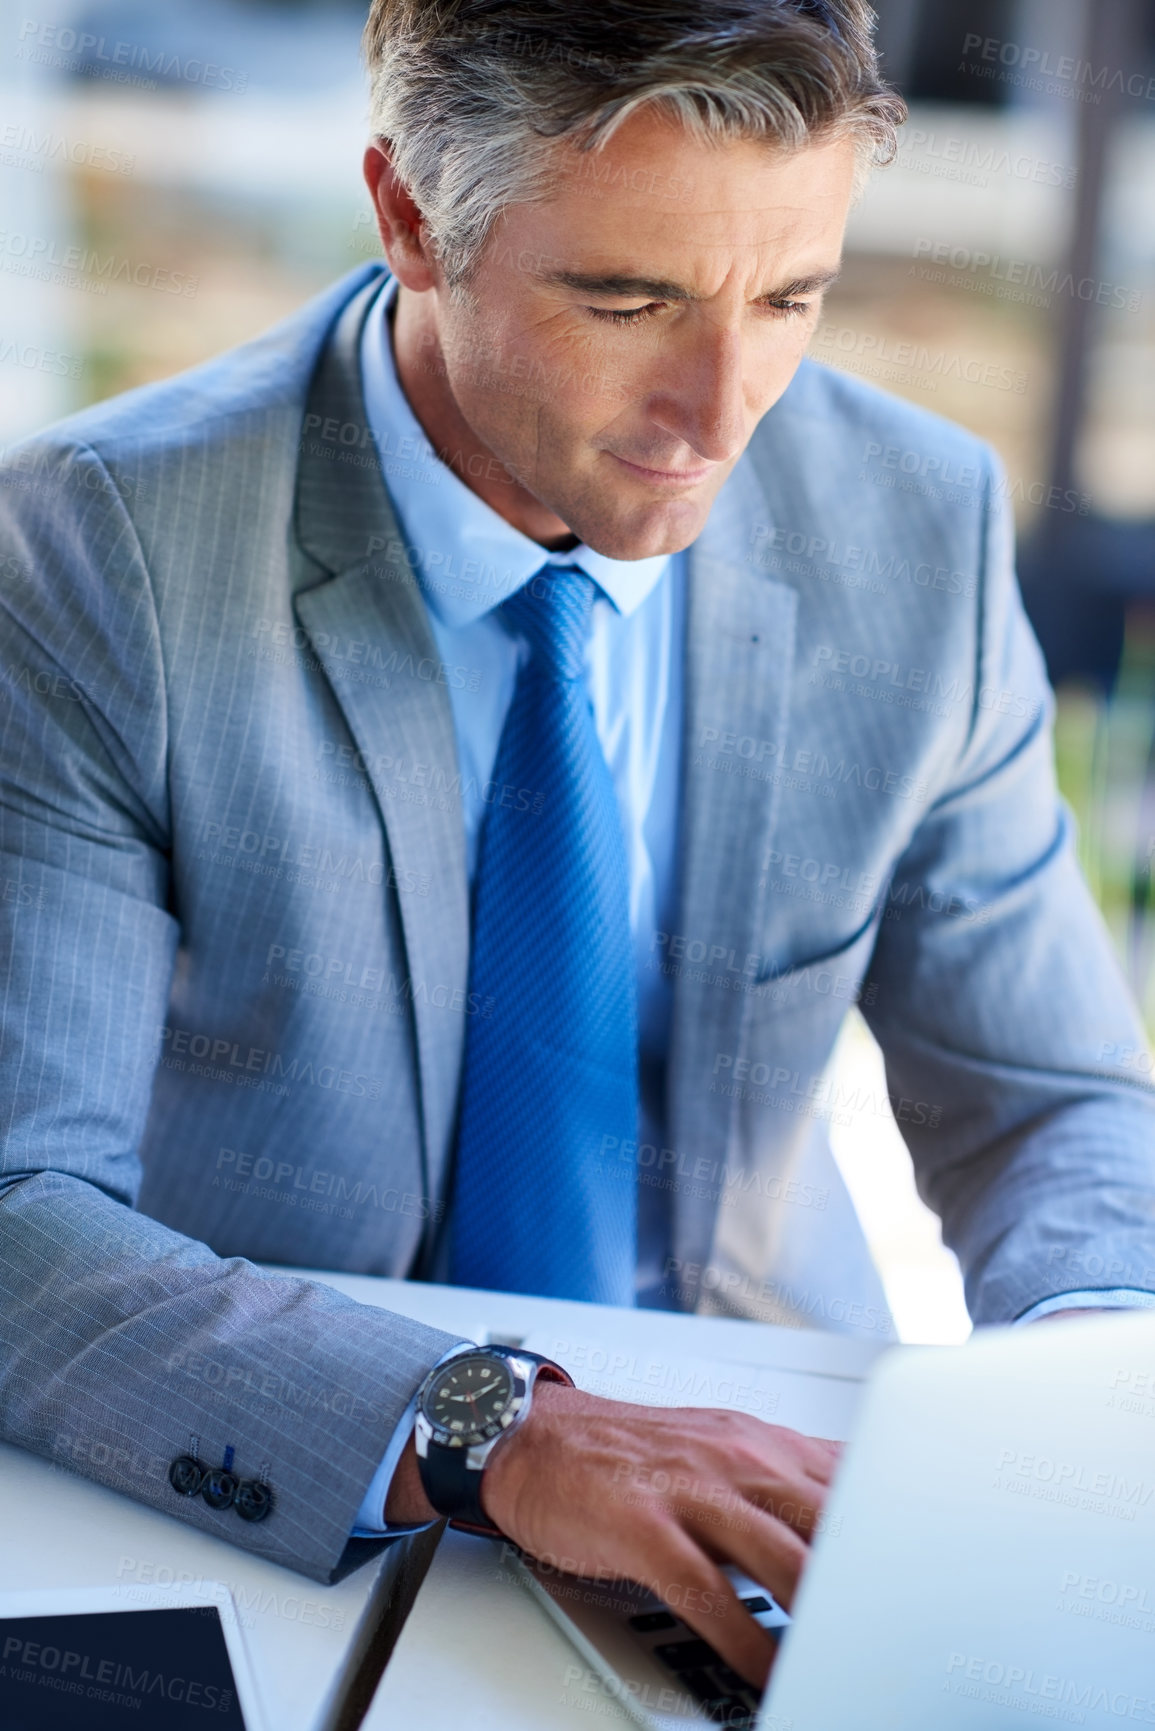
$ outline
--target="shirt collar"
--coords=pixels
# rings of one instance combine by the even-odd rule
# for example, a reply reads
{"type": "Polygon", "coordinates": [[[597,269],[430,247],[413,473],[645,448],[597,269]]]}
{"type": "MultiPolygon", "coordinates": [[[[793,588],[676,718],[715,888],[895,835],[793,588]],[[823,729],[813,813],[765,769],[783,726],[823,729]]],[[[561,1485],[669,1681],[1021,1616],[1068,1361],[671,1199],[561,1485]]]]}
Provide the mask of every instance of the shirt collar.
{"type": "Polygon", "coordinates": [[[661,554],[634,561],[614,560],[582,544],[568,551],[551,553],[511,525],[469,488],[434,452],[404,393],[396,372],[388,313],[397,292],[397,280],[391,277],[375,300],[364,325],[361,348],[362,385],[369,427],[382,459],[388,489],[401,522],[417,578],[429,610],[447,627],[468,625],[505,601],[545,565],[578,566],[594,579],[619,613],[628,616],[643,604],[669,563],[670,555],[661,554]]]}

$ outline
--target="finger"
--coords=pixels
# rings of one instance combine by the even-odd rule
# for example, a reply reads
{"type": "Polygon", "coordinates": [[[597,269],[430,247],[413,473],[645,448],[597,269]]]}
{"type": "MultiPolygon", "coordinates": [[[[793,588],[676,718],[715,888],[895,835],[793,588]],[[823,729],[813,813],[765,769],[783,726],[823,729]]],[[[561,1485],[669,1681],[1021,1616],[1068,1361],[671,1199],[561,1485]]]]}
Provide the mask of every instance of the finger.
{"type": "Polygon", "coordinates": [[[831,1485],[841,1463],[844,1449],[844,1443],[823,1438],[806,1438],[811,1447],[804,1461],[804,1470],[811,1479],[826,1488],[831,1485]]]}
{"type": "Polygon", "coordinates": [[[730,1513],[726,1522],[702,1530],[699,1542],[714,1560],[735,1564],[772,1594],[788,1610],[810,1553],[806,1542],[791,1526],[747,1502],[730,1513]]]}
{"type": "Polygon", "coordinates": [[[777,1475],[764,1483],[751,1482],[728,1498],[726,1508],[738,1524],[751,1508],[761,1514],[775,1518],[807,1543],[818,1527],[829,1487],[827,1483],[805,1475],[796,1475],[787,1480],[777,1475]]]}
{"type": "Polygon", "coordinates": [[[824,1439],[809,1437],[790,1430],[754,1421],[756,1428],[747,1428],[729,1440],[730,1446],[718,1462],[723,1468],[721,1477],[764,1505],[778,1496],[812,1496],[816,1486],[824,1490],[832,1480],[839,1462],[836,1446],[824,1439]]]}
{"type": "Polygon", "coordinates": [[[785,1433],[789,1439],[789,1447],[784,1449],[779,1439],[772,1439],[765,1452],[731,1461],[728,1476],[731,1491],[730,1501],[736,1496],[777,1517],[803,1536],[809,1536],[816,1527],[838,1464],[836,1458],[818,1440],[785,1433]]]}
{"type": "Polygon", "coordinates": [[[803,1473],[823,1484],[830,1484],[840,1460],[843,1444],[829,1439],[801,1435],[794,1438],[798,1445],[796,1459],[803,1473]]]}
{"type": "Polygon", "coordinates": [[[776,1650],[776,1639],[761,1627],[743,1606],[731,1582],[689,1534],[671,1525],[662,1529],[660,1542],[665,1600],[684,1624],[705,1642],[729,1665],[759,1689],[764,1687],[776,1650]]]}

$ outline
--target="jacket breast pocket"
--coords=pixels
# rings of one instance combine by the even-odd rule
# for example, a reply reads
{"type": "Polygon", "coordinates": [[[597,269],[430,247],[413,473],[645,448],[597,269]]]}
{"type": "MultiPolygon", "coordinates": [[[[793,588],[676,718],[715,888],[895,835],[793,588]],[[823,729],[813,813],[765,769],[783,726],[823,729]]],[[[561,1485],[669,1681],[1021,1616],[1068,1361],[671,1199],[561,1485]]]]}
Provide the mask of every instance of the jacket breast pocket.
{"type": "Polygon", "coordinates": [[[863,984],[881,922],[881,909],[875,908],[867,919],[850,937],[818,955],[785,967],[771,966],[756,976],[751,987],[751,998],[781,1006],[805,1000],[807,994],[843,1003],[870,1002],[871,984],[863,984]]]}
{"type": "Polygon", "coordinates": [[[754,979],[747,994],[740,1057],[736,1058],[732,1077],[754,1091],[751,1098],[768,1089],[774,1095],[784,1087],[792,1094],[820,1088],[833,1045],[848,1009],[857,1004],[867,1009],[872,1004],[875,988],[866,977],[880,922],[878,909],[864,925],[833,948],[784,969],[769,969],[754,979]]]}

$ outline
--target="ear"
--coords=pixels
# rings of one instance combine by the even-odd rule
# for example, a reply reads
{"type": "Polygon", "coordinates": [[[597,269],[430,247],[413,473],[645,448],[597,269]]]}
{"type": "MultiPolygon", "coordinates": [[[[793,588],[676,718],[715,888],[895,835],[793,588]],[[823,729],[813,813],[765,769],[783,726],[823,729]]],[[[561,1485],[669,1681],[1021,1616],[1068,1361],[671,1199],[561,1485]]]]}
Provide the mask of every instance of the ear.
{"type": "Polygon", "coordinates": [[[387,139],[376,139],[367,146],[363,162],[363,171],[375,212],[385,256],[393,273],[405,287],[421,292],[436,287],[439,279],[422,214],[407,188],[394,171],[391,151],[387,139]]]}

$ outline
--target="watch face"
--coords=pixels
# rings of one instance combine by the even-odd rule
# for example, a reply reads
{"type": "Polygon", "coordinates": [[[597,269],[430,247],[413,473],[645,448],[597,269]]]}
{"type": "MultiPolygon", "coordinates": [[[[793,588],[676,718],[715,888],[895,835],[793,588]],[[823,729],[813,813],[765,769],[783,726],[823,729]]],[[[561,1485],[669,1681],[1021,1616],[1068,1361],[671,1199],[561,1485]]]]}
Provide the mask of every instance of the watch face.
{"type": "Polygon", "coordinates": [[[423,1403],[424,1411],[439,1441],[470,1446],[497,1436],[507,1427],[512,1418],[511,1406],[514,1396],[514,1381],[509,1367],[504,1360],[481,1352],[453,1359],[440,1369],[423,1403]]]}

